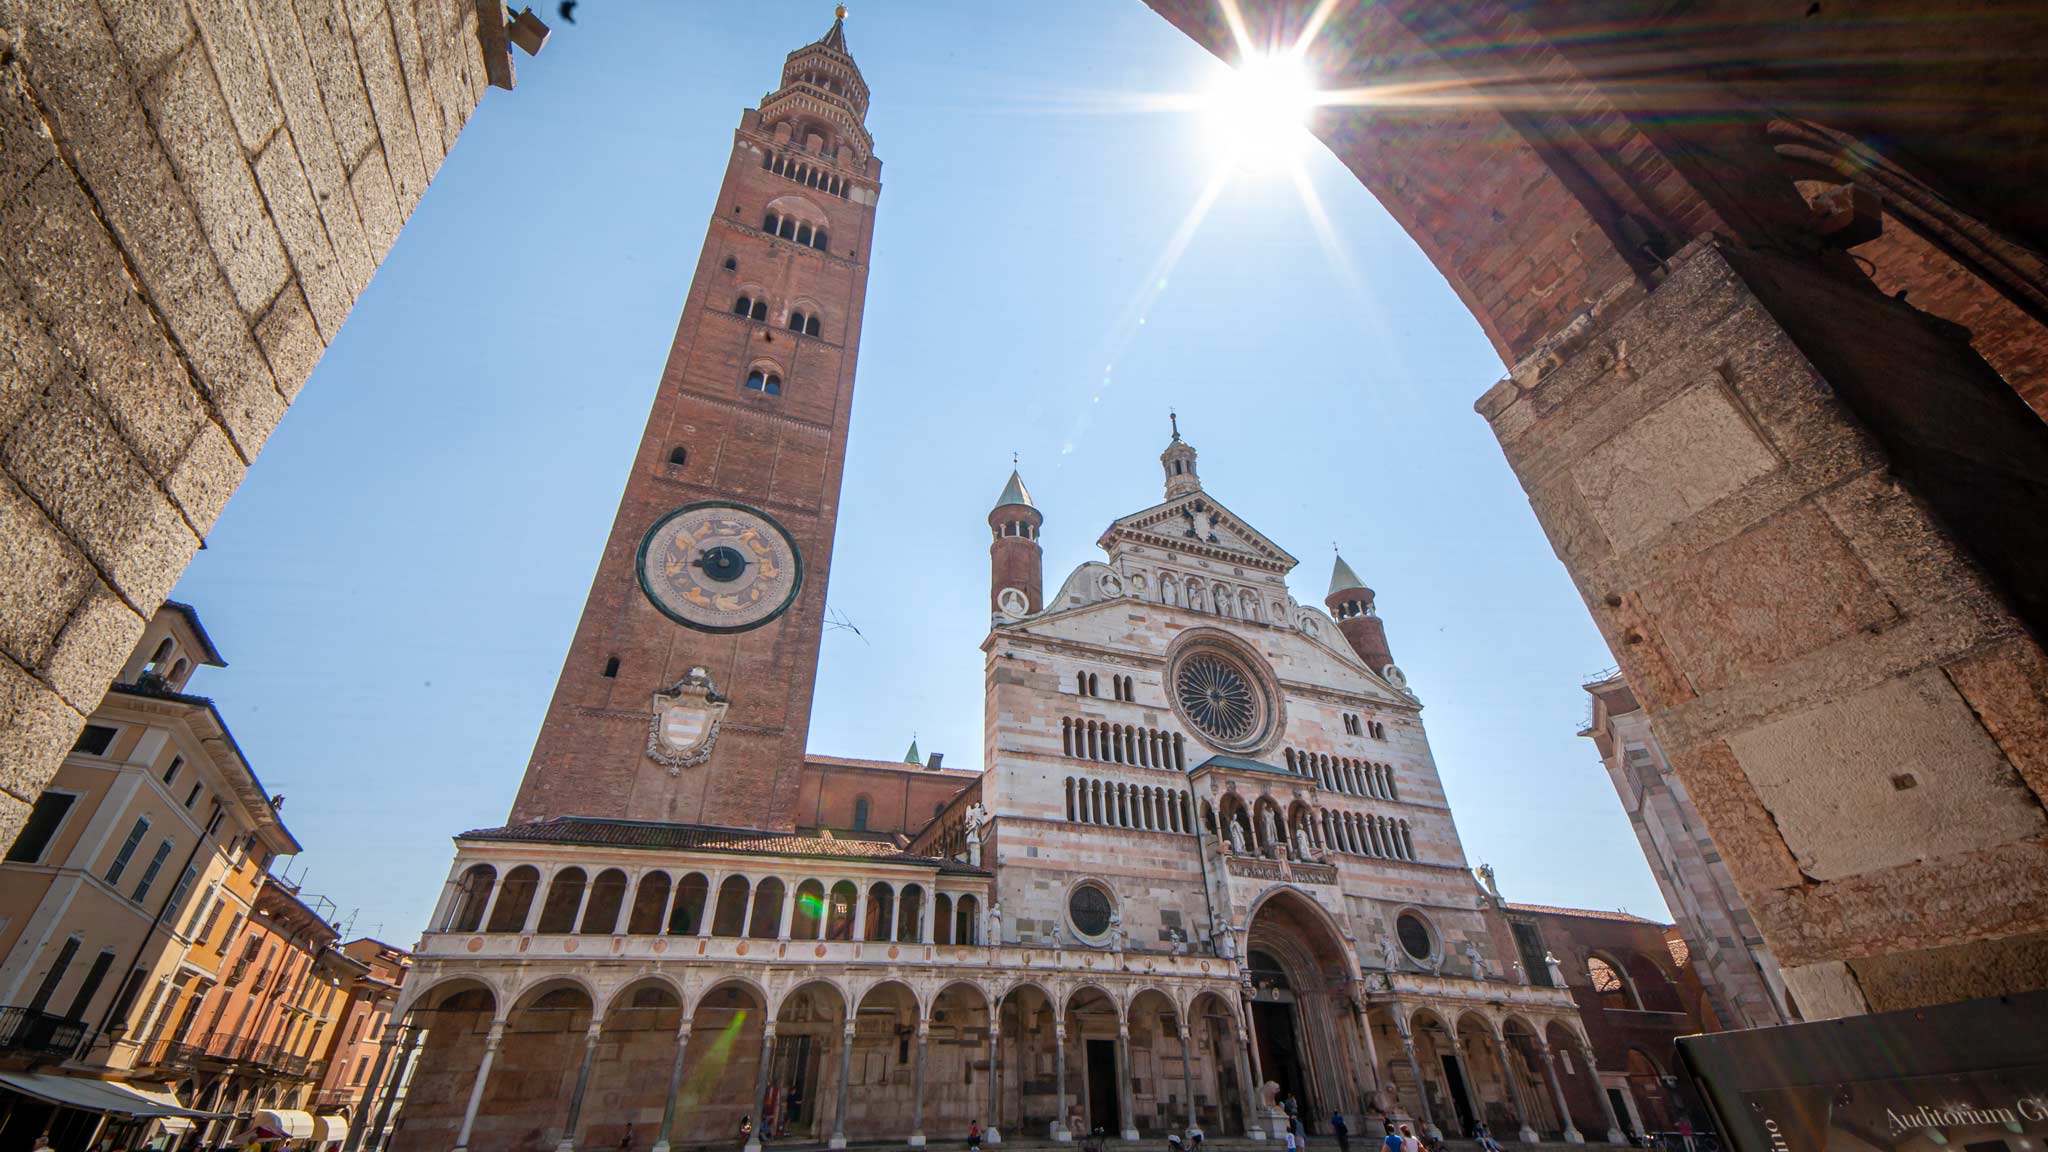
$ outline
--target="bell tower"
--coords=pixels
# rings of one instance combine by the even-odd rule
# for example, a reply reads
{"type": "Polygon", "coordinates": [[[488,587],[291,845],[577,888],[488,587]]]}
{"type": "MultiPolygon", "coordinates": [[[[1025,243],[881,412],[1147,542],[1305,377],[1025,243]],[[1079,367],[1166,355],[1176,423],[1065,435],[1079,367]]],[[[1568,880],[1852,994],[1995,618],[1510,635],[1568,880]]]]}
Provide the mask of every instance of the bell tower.
{"type": "Polygon", "coordinates": [[[1044,517],[1033,503],[1019,473],[1014,470],[987,519],[992,532],[991,554],[991,607],[993,611],[1013,618],[1042,611],[1042,553],[1039,535],[1044,517]]]}
{"type": "Polygon", "coordinates": [[[1350,646],[1374,673],[1382,673],[1393,663],[1384,624],[1375,609],[1375,594],[1338,554],[1334,562],[1331,581],[1325,602],[1350,646]]]}
{"type": "Polygon", "coordinates": [[[512,811],[512,821],[579,815],[778,829],[792,827],[813,694],[881,169],[864,122],[870,92],[846,44],[843,7],[825,35],[787,55],[778,88],[742,115],[675,335],[597,572],[512,811]]]}

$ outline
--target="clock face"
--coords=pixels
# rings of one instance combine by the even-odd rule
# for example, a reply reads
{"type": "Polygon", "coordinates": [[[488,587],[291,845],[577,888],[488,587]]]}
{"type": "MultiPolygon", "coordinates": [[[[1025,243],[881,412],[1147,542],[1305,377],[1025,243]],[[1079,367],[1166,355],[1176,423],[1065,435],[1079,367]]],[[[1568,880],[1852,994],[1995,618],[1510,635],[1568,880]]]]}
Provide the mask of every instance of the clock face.
{"type": "Polygon", "coordinates": [[[719,633],[743,631],[763,625],[786,611],[802,585],[801,555],[786,529],[765,513],[737,504],[706,502],[681,507],[661,518],[643,539],[638,556],[639,583],[652,603],[670,618],[698,630],[719,633]]]}

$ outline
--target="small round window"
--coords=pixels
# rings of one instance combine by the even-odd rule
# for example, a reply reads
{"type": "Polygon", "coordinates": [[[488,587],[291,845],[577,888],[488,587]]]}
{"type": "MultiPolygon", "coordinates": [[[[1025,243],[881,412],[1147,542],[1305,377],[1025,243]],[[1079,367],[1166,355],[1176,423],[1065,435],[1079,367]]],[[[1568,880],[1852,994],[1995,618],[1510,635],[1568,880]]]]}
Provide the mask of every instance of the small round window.
{"type": "Polygon", "coordinates": [[[1427,960],[1433,955],[1434,947],[1431,931],[1422,918],[1412,913],[1403,913],[1397,919],[1396,932],[1403,949],[1412,957],[1418,960],[1427,960]]]}
{"type": "Polygon", "coordinates": [[[1108,892],[1096,884],[1085,884],[1074,889],[1069,900],[1069,916],[1076,930],[1085,937],[1100,938],[1108,932],[1111,923],[1112,905],[1108,892]]]}

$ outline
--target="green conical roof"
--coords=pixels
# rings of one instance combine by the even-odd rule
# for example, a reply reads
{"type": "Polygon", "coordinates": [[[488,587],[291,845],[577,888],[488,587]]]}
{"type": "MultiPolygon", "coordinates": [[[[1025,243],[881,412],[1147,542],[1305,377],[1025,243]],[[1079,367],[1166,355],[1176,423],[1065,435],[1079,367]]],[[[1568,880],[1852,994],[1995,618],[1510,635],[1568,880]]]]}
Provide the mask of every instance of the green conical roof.
{"type": "Polygon", "coordinates": [[[1011,475],[996,503],[995,507],[1010,505],[1019,505],[1036,508],[1018,472],[1014,469],[1011,475]]]}
{"type": "Polygon", "coordinates": [[[922,766],[924,761],[915,738],[913,738],[903,762],[922,766]]]}
{"type": "Polygon", "coordinates": [[[1353,571],[1340,554],[1335,559],[1332,575],[1327,595],[1334,595],[1338,592],[1368,588],[1362,579],[1353,571]]]}

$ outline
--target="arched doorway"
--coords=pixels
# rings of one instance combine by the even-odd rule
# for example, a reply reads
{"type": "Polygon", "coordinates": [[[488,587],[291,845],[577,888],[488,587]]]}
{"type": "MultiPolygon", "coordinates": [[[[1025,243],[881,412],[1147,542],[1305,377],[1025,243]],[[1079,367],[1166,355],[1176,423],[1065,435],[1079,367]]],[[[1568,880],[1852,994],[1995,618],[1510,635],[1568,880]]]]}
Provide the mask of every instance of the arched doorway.
{"type": "Polygon", "coordinates": [[[847,1010],[845,999],[836,987],[824,981],[811,981],[784,996],[776,1015],[776,1036],[762,1112],[772,1123],[766,1134],[819,1142],[834,1134],[839,1105],[836,1073],[841,1046],[847,1042],[844,1032],[847,1010]]]}
{"type": "MultiPolygon", "coordinates": [[[[396,1113],[387,1147],[402,1152],[453,1146],[477,1070],[486,1050],[487,1037],[498,1003],[489,986],[467,979],[454,979],[427,990],[404,1017],[403,1041],[420,1045],[416,1071],[406,1089],[406,1107],[396,1113]]],[[[227,1083],[223,1077],[211,1098],[201,1093],[190,1097],[214,1107],[227,1102],[219,1098],[227,1083]]],[[[374,1113],[362,1121],[365,1137],[372,1136],[379,1116],[374,1113]]],[[[395,1020],[386,1027],[401,1027],[395,1020]]]]}
{"type": "Polygon", "coordinates": [[[659,977],[647,977],[623,989],[610,998],[601,1027],[598,1056],[579,1111],[579,1129],[574,1135],[577,1147],[607,1148],[644,1147],[652,1144],[660,1126],[668,1084],[667,1069],[672,1065],[683,1006],[673,986],[659,977]]]}
{"type": "Polygon", "coordinates": [[[1251,916],[1247,940],[1247,965],[1250,971],[1252,1032],[1264,1081],[1278,1085],[1278,1101],[1294,1101],[1294,1110],[1310,1134],[1334,1111],[1359,1112],[1352,1069],[1358,1066],[1349,993],[1351,963],[1342,940],[1320,908],[1301,893],[1283,887],[1264,897],[1251,916]]]}
{"type": "Polygon", "coordinates": [[[760,990],[750,983],[732,981],[707,991],[696,999],[672,1138],[673,1144],[700,1143],[731,1139],[743,1117],[752,1117],[757,1072],[763,1048],[766,1002],[760,990]]]}
{"type": "Polygon", "coordinates": [[[1119,1033],[1122,1020],[1120,1005],[1102,989],[1086,985],[1069,995],[1066,1010],[1067,1028],[1072,1054],[1068,1060],[1081,1089],[1072,1109],[1079,1121],[1069,1123],[1077,1138],[1089,1135],[1109,1139],[1131,1131],[1125,1092],[1127,1078],[1124,1073],[1119,1033]]]}

